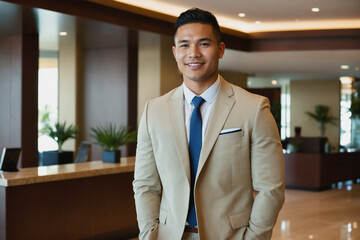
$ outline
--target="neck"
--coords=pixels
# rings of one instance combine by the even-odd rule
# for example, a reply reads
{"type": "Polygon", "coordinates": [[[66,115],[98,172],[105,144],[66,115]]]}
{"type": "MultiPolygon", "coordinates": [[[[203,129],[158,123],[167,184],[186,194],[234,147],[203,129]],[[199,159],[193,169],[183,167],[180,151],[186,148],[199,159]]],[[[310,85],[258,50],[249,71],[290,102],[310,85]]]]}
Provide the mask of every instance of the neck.
{"type": "Polygon", "coordinates": [[[215,83],[218,77],[217,75],[216,78],[210,80],[204,81],[195,81],[187,79],[184,79],[184,82],[187,87],[194,93],[199,96],[200,95],[204,92],[215,83]]]}

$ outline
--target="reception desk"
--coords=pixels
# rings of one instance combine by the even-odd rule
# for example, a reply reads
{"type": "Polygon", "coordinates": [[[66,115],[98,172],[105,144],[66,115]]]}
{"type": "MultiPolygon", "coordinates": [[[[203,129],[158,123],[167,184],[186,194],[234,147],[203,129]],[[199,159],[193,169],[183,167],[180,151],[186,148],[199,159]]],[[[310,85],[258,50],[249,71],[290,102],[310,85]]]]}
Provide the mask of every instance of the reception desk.
{"type": "Polygon", "coordinates": [[[296,153],[284,154],[285,162],[285,183],[287,188],[291,188],[309,190],[321,190],[331,188],[331,185],[335,183],[350,180],[355,181],[360,178],[360,152],[350,152],[348,153],[330,153],[326,154],[314,153],[296,153]]]}
{"type": "Polygon", "coordinates": [[[125,239],[137,236],[138,232],[132,186],[134,166],[134,157],[129,158],[122,158],[120,164],[106,163],[100,161],[19,169],[19,172],[0,172],[0,240],[40,239],[68,239],[125,239]]]}

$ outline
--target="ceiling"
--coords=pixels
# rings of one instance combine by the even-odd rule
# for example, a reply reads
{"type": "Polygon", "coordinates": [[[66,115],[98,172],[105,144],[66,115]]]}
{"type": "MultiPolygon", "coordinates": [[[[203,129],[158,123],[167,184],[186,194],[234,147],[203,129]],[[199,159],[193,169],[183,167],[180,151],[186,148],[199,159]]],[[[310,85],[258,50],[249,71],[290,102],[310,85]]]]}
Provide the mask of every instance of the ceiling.
{"type": "MultiPolygon", "coordinates": [[[[221,26],[245,32],[270,31],[279,30],[322,29],[360,28],[360,0],[228,0],[224,1],[212,0],[184,0],[180,1],[176,0],[116,0],[116,1],[136,6],[171,15],[176,16],[187,9],[194,7],[198,7],[213,12],[218,19],[221,26]],[[317,13],[312,12],[311,9],[316,7],[321,10],[317,13]],[[240,13],[245,13],[245,17],[241,18],[237,15],[240,13]],[[261,24],[255,22],[260,20],[261,24]]],[[[104,2],[105,4],[106,0],[93,0],[99,3],[104,2]]]]}
{"type": "MultiPolygon", "coordinates": [[[[118,0],[116,1],[170,15],[177,16],[188,8],[197,7],[211,11],[217,16],[220,26],[229,28],[249,33],[264,31],[339,29],[360,29],[360,0],[348,0],[344,1],[338,0],[253,0],[228,0],[220,2],[217,0],[118,0]],[[312,12],[311,8],[319,8],[320,12],[312,12]],[[244,18],[239,17],[238,13],[246,13],[244,18]],[[260,24],[255,23],[260,20],[260,24]]],[[[279,78],[298,79],[337,79],[342,76],[348,76],[360,78],[360,50],[339,50],[305,51],[251,52],[245,52],[227,49],[223,58],[220,62],[220,70],[239,71],[264,78],[273,79],[279,78]],[[349,65],[349,69],[341,69],[340,65],[349,65]]],[[[93,0],[99,3],[106,2],[102,0],[93,0]]]]}
{"type": "MultiPolygon", "coordinates": [[[[247,32],[310,29],[328,29],[355,28],[360,29],[360,0],[348,0],[344,1],[338,0],[245,0],[229,0],[221,2],[214,0],[182,0],[181,2],[173,0],[124,0],[136,5],[156,11],[176,16],[183,11],[194,6],[202,8],[213,12],[217,17],[221,26],[247,32]],[[314,13],[309,10],[313,7],[321,8],[318,13],[314,13]],[[243,11],[247,17],[241,18],[237,15],[243,11]],[[261,20],[260,24],[254,23],[261,20]]],[[[360,50],[291,51],[253,52],[245,52],[227,49],[223,58],[220,62],[220,70],[243,72],[255,76],[271,79],[285,78],[290,79],[337,79],[341,76],[348,76],[360,78],[360,50]],[[349,65],[349,69],[340,69],[340,65],[349,65]]],[[[37,10],[41,48],[47,50],[56,50],[59,39],[58,31],[65,31],[74,25],[75,17],[46,10],[37,10]]],[[[110,32],[122,35],[121,27],[110,24],[76,18],[81,30],[89,41],[85,43],[90,47],[96,43],[101,35],[110,32]],[[95,27],[101,31],[92,31],[95,27]]],[[[0,35],[12,34],[21,29],[21,22],[17,16],[20,11],[18,5],[0,1],[0,35]]],[[[110,0],[90,0],[98,3],[105,2],[110,0]]],[[[113,37],[115,45],[117,37],[113,37]]]]}

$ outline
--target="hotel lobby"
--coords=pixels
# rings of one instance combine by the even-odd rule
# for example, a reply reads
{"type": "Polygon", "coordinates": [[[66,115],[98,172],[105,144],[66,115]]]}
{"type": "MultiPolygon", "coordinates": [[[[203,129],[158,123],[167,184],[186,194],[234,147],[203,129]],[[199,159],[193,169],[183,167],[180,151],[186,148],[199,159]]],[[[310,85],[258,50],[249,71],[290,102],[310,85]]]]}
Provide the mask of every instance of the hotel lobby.
{"type": "Polygon", "coordinates": [[[124,1],[100,0],[3,0],[0,4],[0,149],[22,149],[16,167],[19,171],[0,171],[0,239],[137,239],[138,233],[133,188],[136,142],[123,143],[120,148],[121,160],[111,164],[105,161],[103,147],[94,140],[94,129],[110,123],[127,126],[130,131],[137,130],[146,102],[161,95],[182,84],[182,78],[172,52],[175,19],[178,14],[192,6],[212,11],[218,18],[226,51],[219,64],[219,72],[226,80],[251,92],[268,98],[281,136],[285,161],[285,201],[273,231],[272,240],[349,240],[360,239],[360,113],[356,111],[355,103],[360,101],[360,2],[356,0],[347,1],[325,0],[285,3],[280,0],[269,1],[233,0],[221,4],[215,1],[177,2],[172,0],[124,1]],[[44,153],[58,150],[58,145],[43,129],[58,122],[76,126],[76,134],[62,145],[63,150],[71,152],[70,161],[46,162],[44,153]],[[310,113],[316,113],[316,106],[326,106],[331,121],[326,122],[324,129],[310,113]]]}

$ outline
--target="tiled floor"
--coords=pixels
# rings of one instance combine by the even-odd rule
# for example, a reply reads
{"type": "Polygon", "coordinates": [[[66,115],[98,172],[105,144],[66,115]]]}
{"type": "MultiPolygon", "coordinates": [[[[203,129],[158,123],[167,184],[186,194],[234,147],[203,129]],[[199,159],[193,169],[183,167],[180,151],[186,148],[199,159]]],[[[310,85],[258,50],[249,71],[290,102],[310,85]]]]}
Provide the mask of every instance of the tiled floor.
{"type": "Polygon", "coordinates": [[[334,189],[317,192],[294,190],[286,190],[286,198],[285,203],[280,213],[274,229],[272,240],[360,240],[360,184],[354,184],[334,189]]]}
{"type": "Polygon", "coordinates": [[[320,240],[360,240],[360,184],[344,186],[340,189],[339,188],[317,192],[313,192],[294,190],[286,190],[286,198],[285,203],[280,213],[278,220],[274,229],[272,240],[305,240],[309,239],[320,240]]]}

